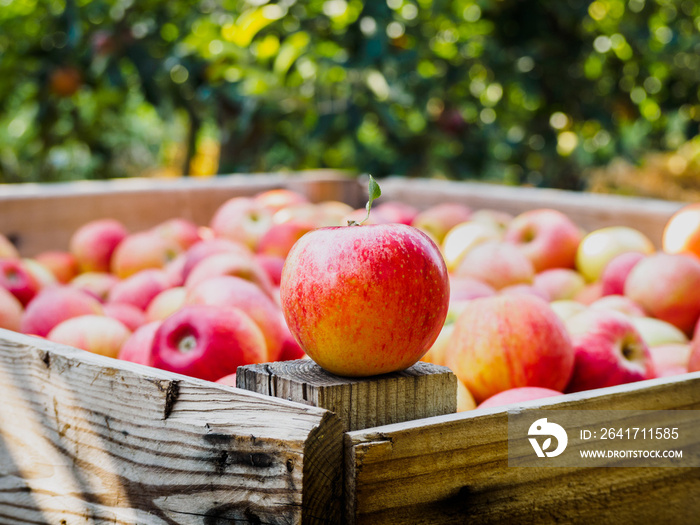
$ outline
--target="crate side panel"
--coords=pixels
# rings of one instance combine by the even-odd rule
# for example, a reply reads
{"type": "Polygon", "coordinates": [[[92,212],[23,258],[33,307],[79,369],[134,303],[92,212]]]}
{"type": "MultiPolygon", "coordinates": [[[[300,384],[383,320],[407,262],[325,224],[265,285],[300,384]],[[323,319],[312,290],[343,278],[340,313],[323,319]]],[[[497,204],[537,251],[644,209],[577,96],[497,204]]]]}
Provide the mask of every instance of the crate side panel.
{"type": "MultiPolygon", "coordinates": [[[[514,521],[519,523],[564,522],[616,522],[633,521],[643,511],[645,516],[666,520],[672,515],[682,521],[700,513],[700,500],[688,497],[700,489],[700,471],[690,468],[508,468],[507,413],[504,409],[485,409],[452,416],[443,416],[349,433],[346,437],[346,512],[351,523],[464,523],[472,520],[481,523],[500,523],[514,521]]],[[[700,409],[700,372],[671,379],[655,380],[566,396],[566,401],[552,400],[525,404],[532,409],[643,410],[700,409]]]]}
{"type": "Polygon", "coordinates": [[[316,522],[315,517],[338,508],[331,498],[340,490],[330,484],[315,488],[313,501],[304,503],[305,478],[340,469],[342,435],[339,421],[328,412],[98,356],[7,331],[0,331],[0,496],[0,521],[50,523],[81,521],[119,523],[214,523],[238,520],[263,523],[316,522]]]}

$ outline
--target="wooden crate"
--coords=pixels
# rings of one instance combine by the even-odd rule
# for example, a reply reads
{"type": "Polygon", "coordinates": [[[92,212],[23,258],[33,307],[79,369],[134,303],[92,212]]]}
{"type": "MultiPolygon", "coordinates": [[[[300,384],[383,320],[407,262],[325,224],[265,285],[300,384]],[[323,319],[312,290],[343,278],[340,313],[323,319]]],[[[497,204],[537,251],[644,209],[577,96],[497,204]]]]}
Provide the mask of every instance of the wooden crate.
{"type": "MultiPolygon", "coordinates": [[[[286,399],[291,389],[273,397],[102,357],[12,332],[0,331],[0,523],[121,523],[158,524],[185,523],[545,523],[694,522],[700,510],[700,470],[691,468],[513,468],[507,466],[507,412],[503,409],[480,409],[346,431],[340,418],[328,410],[286,399]]],[[[221,177],[209,180],[137,180],[0,187],[0,231],[13,237],[27,257],[49,248],[64,248],[72,231],[88,219],[113,215],[134,231],[178,214],[204,225],[224,199],[282,186],[300,190],[316,201],[334,199],[362,206],[365,193],[361,184],[343,173],[311,173],[221,177]]],[[[588,230],[609,225],[629,225],[641,230],[659,246],[663,224],[682,204],[652,200],[430,180],[391,178],[381,181],[383,200],[396,199],[424,208],[437,202],[458,201],[477,208],[494,208],[514,213],[538,207],[559,208],[588,230]]],[[[700,409],[700,372],[526,403],[519,410],[627,409],[700,409]]],[[[448,389],[451,381],[437,380],[448,389]]]]}

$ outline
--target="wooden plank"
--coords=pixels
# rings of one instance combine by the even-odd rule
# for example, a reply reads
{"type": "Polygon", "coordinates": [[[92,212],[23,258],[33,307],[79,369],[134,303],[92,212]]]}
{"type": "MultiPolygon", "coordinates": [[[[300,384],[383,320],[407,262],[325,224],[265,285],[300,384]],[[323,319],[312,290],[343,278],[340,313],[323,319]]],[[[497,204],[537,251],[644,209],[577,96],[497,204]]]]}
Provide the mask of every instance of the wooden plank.
{"type": "Polygon", "coordinates": [[[330,412],[96,355],[0,329],[0,523],[64,523],[169,524],[249,522],[254,523],[336,523],[340,518],[342,435],[340,420],[330,412]]]}
{"type": "MultiPolygon", "coordinates": [[[[695,522],[700,511],[700,500],[691,495],[700,493],[700,469],[635,467],[617,468],[508,468],[508,422],[506,410],[493,408],[346,433],[346,515],[348,522],[361,524],[418,523],[432,524],[443,523],[620,523],[635,522],[686,523],[695,522]]],[[[700,409],[700,372],[671,378],[659,379],[525,403],[522,410],[643,410],[700,409]]]]}
{"type": "Polygon", "coordinates": [[[235,196],[250,196],[262,191],[280,187],[286,187],[302,192],[314,202],[326,200],[339,200],[357,205],[362,201],[361,189],[355,179],[341,172],[331,171],[314,171],[284,174],[231,175],[205,179],[188,178],[172,179],[117,179],[105,181],[86,181],[46,184],[13,184],[0,186],[0,231],[14,241],[24,256],[33,256],[45,249],[65,249],[73,232],[87,221],[104,217],[111,217],[122,221],[131,232],[149,228],[166,219],[180,217],[194,221],[197,225],[207,225],[217,208],[226,200],[235,196]]]}
{"type": "Polygon", "coordinates": [[[346,430],[354,430],[457,412],[457,378],[447,367],[420,362],[406,370],[385,375],[363,378],[351,378],[337,376],[326,371],[310,359],[301,360],[250,365],[239,367],[236,378],[238,387],[260,393],[330,410],[339,416],[346,430]]]}
{"type": "Polygon", "coordinates": [[[396,199],[423,208],[442,202],[461,202],[475,209],[495,209],[515,214],[534,208],[551,208],[564,212],[578,225],[588,232],[602,227],[622,225],[637,228],[648,236],[656,246],[660,247],[664,225],[674,212],[687,203],[603,194],[596,194],[549,189],[507,186],[474,182],[459,182],[431,179],[405,179],[396,177],[381,180],[382,199],[396,199]]]}

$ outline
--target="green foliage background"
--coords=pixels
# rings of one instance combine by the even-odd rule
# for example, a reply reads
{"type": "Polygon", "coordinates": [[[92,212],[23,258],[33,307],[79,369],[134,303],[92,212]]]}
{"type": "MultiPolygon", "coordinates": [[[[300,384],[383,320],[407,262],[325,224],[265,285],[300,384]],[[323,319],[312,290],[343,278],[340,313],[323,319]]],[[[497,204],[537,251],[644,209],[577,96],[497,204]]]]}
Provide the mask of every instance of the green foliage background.
{"type": "Polygon", "coordinates": [[[648,150],[672,150],[697,134],[700,117],[700,3],[690,0],[381,0],[375,2],[355,0],[248,0],[0,0],[0,182],[41,181],[132,176],[175,161],[187,167],[201,140],[211,137],[221,143],[218,173],[308,169],[330,167],[383,175],[434,176],[581,189],[585,186],[585,169],[621,156],[635,162],[648,150]],[[75,91],[58,93],[52,83],[56,69],[77,71],[80,79],[75,91]]]}

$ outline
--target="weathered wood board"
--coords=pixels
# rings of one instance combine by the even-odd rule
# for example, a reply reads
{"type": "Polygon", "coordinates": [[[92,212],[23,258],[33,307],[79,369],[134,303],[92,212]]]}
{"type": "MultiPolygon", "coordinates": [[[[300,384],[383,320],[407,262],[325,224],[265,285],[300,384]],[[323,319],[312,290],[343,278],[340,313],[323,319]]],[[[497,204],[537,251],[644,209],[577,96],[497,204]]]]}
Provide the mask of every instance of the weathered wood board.
{"type": "MultiPolygon", "coordinates": [[[[561,523],[695,523],[700,512],[700,469],[676,467],[574,468],[516,468],[508,466],[508,416],[505,408],[483,409],[346,433],[346,520],[355,524],[513,523],[526,524],[561,523]]],[[[697,410],[700,416],[700,372],[668,378],[659,379],[525,403],[517,410],[697,410]]]]}
{"type": "Polygon", "coordinates": [[[327,411],[100,356],[0,329],[0,523],[208,524],[221,523],[338,523],[341,513],[342,430],[339,418],[327,411]]]}

